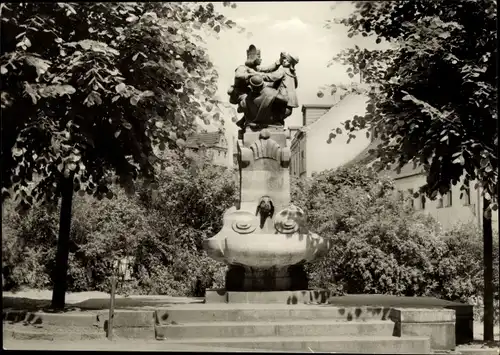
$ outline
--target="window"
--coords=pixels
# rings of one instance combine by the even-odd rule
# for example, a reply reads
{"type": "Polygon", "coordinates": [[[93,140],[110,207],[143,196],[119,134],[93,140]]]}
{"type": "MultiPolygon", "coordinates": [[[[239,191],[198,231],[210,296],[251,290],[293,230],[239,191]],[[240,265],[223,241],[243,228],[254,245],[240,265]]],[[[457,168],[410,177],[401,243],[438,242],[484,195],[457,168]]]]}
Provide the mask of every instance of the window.
{"type": "Polygon", "coordinates": [[[414,194],[414,190],[412,189],[408,189],[409,196],[410,200],[409,198],[409,204],[412,209],[415,209],[413,194],[414,194]]]}
{"type": "Polygon", "coordinates": [[[450,190],[445,194],[444,199],[444,207],[451,207],[452,205],[452,191],[450,187],[450,190]]]}
{"type": "Polygon", "coordinates": [[[424,194],[420,194],[420,208],[421,210],[425,210],[426,202],[426,198],[424,194]]]}
{"type": "Polygon", "coordinates": [[[440,196],[437,201],[437,208],[443,208],[443,196],[440,196]]]}
{"type": "Polygon", "coordinates": [[[463,192],[463,205],[465,206],[469,206],[471,203],[470,189],[468,186],[463,192]]]}

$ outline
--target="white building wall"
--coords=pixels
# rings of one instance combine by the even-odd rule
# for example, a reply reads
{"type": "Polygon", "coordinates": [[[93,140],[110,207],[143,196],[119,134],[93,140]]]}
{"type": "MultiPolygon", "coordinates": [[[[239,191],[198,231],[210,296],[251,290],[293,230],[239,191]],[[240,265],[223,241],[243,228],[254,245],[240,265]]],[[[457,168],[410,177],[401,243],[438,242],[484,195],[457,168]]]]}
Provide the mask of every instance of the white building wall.
{"type": "Polygon", "coordinates": [[[336,168],[345,164],[351,160],[364,150],[370,143],[370,138],[366,138],[366,130],[356,132],[356,138],[351,140],[347,145],[348,135],[340,124],[356,115],[365,115],[368,96],[360,94],[350,94],[333,107],[320,119],[306,128],[307,140],[306,156],[307,176],[311,176],[313,173],[336,168]],[[344,132],[329,143],[328,142],[330,132],[337,127],[341,127],[344,132]]]}
{"type": "MultiPolygon", "coordinates": [[[[470,195],[470,204],[467,200],[464,195],[460,199],[461,191],[461,183],[451,187],[451,192],[452,200],[451,206],[447,206],[446,198],[443,198],[443,203],[441,208],[438,198],[434,200],[426,199],[425,204],[425,209],[421,210],[421,204],[419,198],[413,200],[415,209],[418,213],[427,213],[433,216],[441,224],[443,228],[448,229],[459,223],[474,223],[480,227],[482,224],[482,198],[480,189],[474,189],[475,182],[471,182],[469,187],[470,195]]],[[[426,181],[426,176],[421,174],[400,178],[395,180],[395,185],[398,190],[404,193],[408,193],[411,188],[413,192],[417,192],[421,186],[425,185],[426,181]]],[[[498,234],[498,211],[492,213],[493,227],[498,234]]]]}

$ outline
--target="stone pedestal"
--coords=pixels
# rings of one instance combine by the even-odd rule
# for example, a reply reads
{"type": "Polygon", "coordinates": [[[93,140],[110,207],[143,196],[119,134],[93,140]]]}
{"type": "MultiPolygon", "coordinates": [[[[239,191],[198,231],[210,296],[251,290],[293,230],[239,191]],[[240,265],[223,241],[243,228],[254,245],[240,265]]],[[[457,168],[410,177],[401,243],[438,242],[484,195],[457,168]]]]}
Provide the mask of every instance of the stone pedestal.
{"type": "Polygon", "coordinates": [[[290,204],[290,176],[289,172],[290,150],[287,146],[287,133],[283,127],[270,127],[253,130],[248,127],[238,142],[238,158],[240,181],[240,196],[237,207],[233,207],[226,211],[222,230],[214,237],[204,240],[204,248],[212,258],[229,264],[229,270],[226,276],[226,291],[286,291],[307,289],[307,277],[302,265],[326,254],[330,247],[329,241],[308,230],[304,212],[299,208],[290,204]]]}
{"type": "Polygon", "coordinates": [[[225,286],[227,291],[276,291],[299,290],[307,289],[308,283],[307,276],[302,265],[294,265],[286,267],[256,268],[247,267],[235,265],[231,265],[226,275],[226,284],[225,286]]]}

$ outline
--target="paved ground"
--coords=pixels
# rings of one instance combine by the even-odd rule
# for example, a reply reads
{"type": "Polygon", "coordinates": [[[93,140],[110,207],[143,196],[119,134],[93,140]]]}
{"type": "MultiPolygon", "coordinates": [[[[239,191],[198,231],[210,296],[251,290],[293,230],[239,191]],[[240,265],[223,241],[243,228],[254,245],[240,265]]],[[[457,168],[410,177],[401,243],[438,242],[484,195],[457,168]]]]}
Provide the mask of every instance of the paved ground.
{"type": "MultiPolygon", "coordinates": [[[[2,292],[3,309],[19,309],[29,311],[34,311],[50,307],[52,295],[52,291],[25,290],[20,292],[2,292]]],[[[143,295],[133,295],[129,296],[115,295],[115,308],[122,308],[154,306],[159,306],[171,304],[180,304],[199,303],[203,302],[204,298],[164,296],[160,295],[147,296],[143,295]]],[[[103,292],[81,292],[77,293],[66,293],[66,303],[68,309],[76,308],[82,310],[99,310],[109,308],[110,295],[103,292]]]]}
{"type": "MultiPolygon", "coordinates": [[[[135,339],[131,340],[127,339],[119,339],[111,341],[107,340],[64,341],[32,341],[9,339],[4,339],[3,348],[7,350],[84,350],[107,351],[111,350],[122,351],[162,351],[213,352],[257,352],[251,349],[208,347],[180,344],[170,344],[159,341],[135,339]]],[[[267,350],[264,352],[273,352],[267,350]]]]}
{"type": "MultiPolygon", "coordinates": [[[[484,324],[481,322],[474,322],[474,339],[482,341],[483,340],[484,328],[484,324]]],[[[500,342],[500,329],[499,325],[495,325],[494,334],[494,340],[498,342],[499,340],[500,342]]]]}

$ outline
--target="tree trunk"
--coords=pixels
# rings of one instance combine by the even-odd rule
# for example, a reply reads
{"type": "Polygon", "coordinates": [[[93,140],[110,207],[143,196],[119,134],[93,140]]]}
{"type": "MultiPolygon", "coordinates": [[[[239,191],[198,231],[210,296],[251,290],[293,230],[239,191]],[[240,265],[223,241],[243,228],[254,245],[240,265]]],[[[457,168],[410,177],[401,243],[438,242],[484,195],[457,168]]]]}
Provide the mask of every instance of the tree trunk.
{"type": "Polygon", "coordinates": [[[52,299],[52,308],[59,310],[64,310],[65,304],[65,295],[67,287],[67,277],[69,253],[69,247],[72,211],[73,185],[73,180],[71,176],[70,178],[63,178],[61,181],[61,196],[62,198],[60,212],[60,223],[56,257],[55,264],[54,277],[53,279],[54,283],[52,299]]]}
{"type": "Polygon", "coordinates": [[[484,277],[484,341],[494,341],[494,304],[493,300],[494,296],[493,283],[493,246],[492,223],[491,217],[487,210],[490,204],[489,200],[483,197],[483,239],[484,277]]]}

